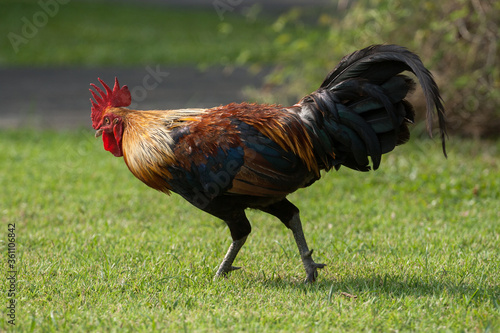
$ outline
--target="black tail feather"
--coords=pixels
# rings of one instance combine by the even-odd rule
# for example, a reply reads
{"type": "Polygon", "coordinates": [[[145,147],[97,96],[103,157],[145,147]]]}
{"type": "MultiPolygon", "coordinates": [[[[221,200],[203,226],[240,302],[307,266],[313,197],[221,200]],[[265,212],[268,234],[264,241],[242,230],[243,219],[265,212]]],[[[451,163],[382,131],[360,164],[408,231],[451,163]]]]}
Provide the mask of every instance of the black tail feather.
{"type": "Polygon", "coordinates": [[[364,78],[376,84],[382,84],[395,75],[407,70],[416,75],[422,87],[426,99],[427,109],[427,127],[429,135],[432,136],[433,111],[436,109],[442,142],[444,156],[446,156],[445,142],[446,132],[446,124],[443,104],[438,87],[431,74],[425,67],[418,56],[402,46],[394,45],[374,45],[355,52],[343,58],[339,64],[327,75],[320,88],[330,88],[334,85],[344,80],[351,78],[364,78]]]}
{"type": "Polygon", "coordinates": [[[414,122],[414,108],[404,98],[415,88],[415,83],[408,77],[399,74],[404,71],[411,71],[418,79],[426,99],[427,111],[427,127],[429,135],[432,136],[433,113],[437,113],[444,155],[446,156],[445,140],[446,134],[446,125],[442,100],[437,86],[430,72],[426,69],[417,55],[400,46],[394,45],[374,45],[344,57],[334,70],[328,74],[318,90],[302,99],[301,117],[305,120],[306,125],[317,134],[317,142],[321,147],[319,156],[327,152],[336,155],[334,159],[323,156],[320,157],[326,169],[341,164],[359,170],[369,170],[367,156],[371,157],[374,170],[379,166],[381,155],[392,150],[397,145],[405,143],[409,138],[409,130],[406,124],[414,122]],[[330,140],[323,140],[326,136],[330,140]]]}

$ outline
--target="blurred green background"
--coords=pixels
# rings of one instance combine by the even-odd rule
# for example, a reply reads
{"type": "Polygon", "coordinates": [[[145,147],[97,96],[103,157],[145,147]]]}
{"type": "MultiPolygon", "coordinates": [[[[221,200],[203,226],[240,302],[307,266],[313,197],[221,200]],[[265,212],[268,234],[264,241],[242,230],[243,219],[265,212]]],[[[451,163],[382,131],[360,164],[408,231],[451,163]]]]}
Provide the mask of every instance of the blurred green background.
{"type": "MultiPolygon", "coordinates": [[[[255,1],[234,1],[222,6],[216,1],[199,2],[205,5],[179,5],[179,1],[130,1],[126,2],[77,0],[12,1],[2,0],[0,15],[0,68],[16,67],[107,66],[133,66],[150,64],[183,65],[204,69],[214,66],[243,66],[256,73],[264,68],[273,68],[263,87],[249,92],[249,98],[263,102],[292,102],[316,88],[326,74],[345,54],[375,43],[391,43],[400,44],[419,54],[435,76],[441,88],[446,105],[452,133],[477,137],[497,137],[500,132],[500,37],[500,2],[491,0],[467,0],[421,1],[396,0],[320,1],[311,6],[304,6],[305,1],[289,1],[303,6],[286,6],[287,1],[271,1],[263,5],[255,1]],[[171,2],[178,6],[166,6],[171,2]]],[[[419,94],[414,101],[419,105],[419,94]]]]}

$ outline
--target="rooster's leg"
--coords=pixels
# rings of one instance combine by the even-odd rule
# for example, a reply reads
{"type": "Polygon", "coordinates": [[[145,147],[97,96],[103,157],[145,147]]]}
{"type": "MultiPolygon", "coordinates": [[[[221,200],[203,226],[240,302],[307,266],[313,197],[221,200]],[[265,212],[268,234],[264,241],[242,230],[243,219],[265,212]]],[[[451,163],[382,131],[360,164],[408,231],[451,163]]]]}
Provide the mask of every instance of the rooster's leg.
{"type": "Polygon", "coordinates": [[[232,265],[238,253],[244,244],[246,240],[248,235],[251,231],[251,227],[249,222],[244,213],[242,213],[230,219],[224,219],[230,230],[233,241],[228,250],[222,262],[219,267],[217,272],[215,278],[227,276],[227,273],[242,268],[240,267],[236,267],[232,265]]]}
{"type": "Polygon", "coordinates": [[[313,261],[312,256],[313,250],[309,250],[302,228],[299,213],[297,212],[286,225],[292,230],[294,238],[296,242],[307,275],[306,278],[306,282],[314,282],[318,276],[317,269],[320,269],[326,266],[325,264],[319,264],[313,261]]]}
{"type": "Polygon", "coordinates": [[[298,208],[286,199],[283,200],[262,209],[262,210],[279,218],[292,232],[300,254],[307,275],[306,278],[306,282],[314,282],[318,276],[317,270],[326,266],[322,264],[315,263],[312,257],[313,250],[309,250],[303,231],[298,208]]]}
{"type": "Polygon", "coordinates": [[[236,267],[232,265],[239,251],[245,243],[247,237],[246,236],[243,238],[238,240],[234,240],[230,246],[216,274],[216,278],[220,277],[224,277],[230,272],[242,268],[240,267],[236,267]]]}

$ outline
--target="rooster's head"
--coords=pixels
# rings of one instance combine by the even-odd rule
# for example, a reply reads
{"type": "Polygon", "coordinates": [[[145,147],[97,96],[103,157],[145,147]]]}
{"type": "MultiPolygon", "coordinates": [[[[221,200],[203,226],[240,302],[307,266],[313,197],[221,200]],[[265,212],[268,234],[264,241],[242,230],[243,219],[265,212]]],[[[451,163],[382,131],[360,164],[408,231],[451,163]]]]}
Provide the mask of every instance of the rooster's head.
{"type": "Polygon", "coordinates": [[[99,78],[98,79],[106,91],[104,91],[94,84],[90,85],[96,90],[89,89],[95,101],[90,98],[92,104],[91,111],[92,126],[96,131],[96,137],[103,135],[104,148],[112,153],[116,156],[123,156],[121,142],[123,131],[123,123],[121,117],[113,112],[116,108],[129,106],[131,103],[131,95],[127,86],[120,87],[117,78],[115,78],[115,84],[112,90],[99,78]],[[95,91],[99,93],[98,95],[95,91]]]}

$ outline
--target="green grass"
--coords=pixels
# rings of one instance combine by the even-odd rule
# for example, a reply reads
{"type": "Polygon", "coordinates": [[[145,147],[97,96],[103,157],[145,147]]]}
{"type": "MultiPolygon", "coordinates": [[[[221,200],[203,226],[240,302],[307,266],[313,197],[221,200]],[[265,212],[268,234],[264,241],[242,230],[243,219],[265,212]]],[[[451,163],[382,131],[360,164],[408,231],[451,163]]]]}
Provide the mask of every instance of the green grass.
{"type": "MultiPolygon", "coordinates": [[[[197,332],[272,331],[354,332],[365,331],[440,331],[491,332],[500,329],[500,212],[500,142],[480,142],[452,139],[449,160],[443,159],[436,141],[417,139],[386,156],[379,171],[364,174],[345,169],[325,175],[321,181],[289,197],[301,208],[306,236],[318,262],[327,263],[315,285],[303,285],[304,272],[290,232],[276,219],[259,212],[248,212],[254,230],[234,264],[245,267],[224,281],[211,280],[231,240],[225,224],[192,207],[176,195],[169,197],[148,188],[132,176],[122,161],[103,150],[101,140],[95,140],[90,131],[58,132],[25,130],[0,132],[0,209],[1,215],[0,244],[2,267],[7,271],[8,224],[15,223],[17,263],[16,327],[8,325],[5,305],[0,316],[0,331],[7,329],[30,332],[181,331],[197,332]]],[[[36,1],[4,1],[0,1],[0,66],[118,65],[122,66],[157,63],[211,65],[250,63],[273,63],[279,47],[274,41],[273,21],[260,14],[254,20],[229,14],[221,21],[214,9],[191,11],[162,7],[70,1],[15,53],[6,35],[10,32],[21,34],[24,16],[29,20],[41,9],[36,1]]],[[[306,26],[291,29],[289,35],[299,38],[306,26]]],[[[7,293],[1,292],[1,304],[7,304],[7,293]]]]}
{"type": "MultiPolygon", "coordinates": [[[[72,1],[65,5],[60,5],[56,14],[48,18],[45,25],[40,23],[32,37],[29,29],[23,35],[23,27],[27,25],[25,21],[45,23],[39,17],[43,11],[36,0],[3,0],[1,2],[0,21],[0,66],[49,66],[82,65],[89,66],[108,65],[121,66],[156,63],[200,65],[201,66],[249,63],[271,63],[275,61],[279,46],[273,44],[273,19],[258,11],[250,12],[247,16],[237,15],[241,11],[238,5],[233,12],[228,11],[220,18],[216,10],[209,7],[205,9],[186,9],[161,6],[130,4],[121,4],[72,1]],[[18,52],[16,52],[9,38],[9,32],[27,39],[17,45],[18,52]]],[[[302,28],[286,27],[287,31],[297,36],[302,35],[302,28]]]]}
{"type": "MultiPolygon", "coordinates": [[[[8,223],[15,223],[17,250],[17,331],[56,332],[120,331],[257,332],[267,331],[356,332],[362,331],[493,332],[500,328],[499,253],[500,143],[466,141],[452,138],[448,160],[442,158],[437,141],[417,139],[386,156],[379,171],[361,174],[345,169],[325,175],[321,181],[292,195],[291,200],[301,208],[306,236],[318,262],[328,264],[314,285],[303,285],[304,272],[290,232],[275,219],[260,212],[248,212],[254,229],[235,263],[244,267],[225,280],[213,281],[212,277],[230,242],[229,232],[221,222],[194,208],[175,195],[168,197],[144,186],[130,174],[122,160],[103,150],[101,140],[94,139],[88,130],[60,133],[25,131],[0,131],[0,209],[2,213],[1,248],[3,268],[7,266],[6,248],[8,223]],[[348,299],[342,292],[358,296],[348,299]]],[[[4,306],[0,318],[0,331],[9,328],[4,306]]],[[[1,303],[7,304],[6,293],[2,292],[1,303]]]]}

